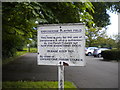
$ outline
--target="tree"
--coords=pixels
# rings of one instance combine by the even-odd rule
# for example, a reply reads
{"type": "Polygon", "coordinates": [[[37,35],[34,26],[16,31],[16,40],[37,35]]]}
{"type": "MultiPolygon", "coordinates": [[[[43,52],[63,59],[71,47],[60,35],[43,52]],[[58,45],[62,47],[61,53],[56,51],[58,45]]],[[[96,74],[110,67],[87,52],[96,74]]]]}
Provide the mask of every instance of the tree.
{"type": "MultiPolygon", "coordinates": [[[[2,51],[3,53],[3,57],[9,57],[14,55],[17,49],[18,49],[22,48],[25,44],[30,42],[29,39],[30,38],[36,39],[35,38],[37,34],[37,31],[32,28],[35,27],[36,27],[35,21],[37,21],[40,23],[38,24],[53,23],[85,23],[89,30],[90,29],[99,27],[103,27],[107,25],[108,25],[108,16],[104,13],[101,17],[106,19],[100,19],[98,20],[102,20],[98,22],[97,20],[100,16],[100,14],[101,13],[106,12],[103,10],[106,10],[106,7],[102,8],[100,12],[96,10],[100,10],[98,6],[95,4],[90,3],[92,2],[46,2],[48,3],[44,2],[3,2],[2,6],[2,10],[3,18],[2,16],[3,32],[3,38],[2,36],[3,42],[3,47],[2,51]],[[103,24],[99,23],[101,22],[105,22],[103,24]],[[95,15],[94,13],[95,10],[95,15]],[[98,14],[98,18],[97,16],[98,14]],[[107,17],[104,17],[105,16],[107,17]]],[[[108,6],[107,8],[111,7],[112,8],[116,8],[119,12],[119,4],[118,4],[112,3],[114,4],[108,4],[108,6]]],[[[93,38],[91,40],[93,39],[94,35],[88,35],[93,38]]],[[[92,29],[96,32],[97,29],[92,29]]]]}
{"type": "MultiPolygon", "coordinates": [[[[106,28],[107,25],[110,25],[110,22],[109,17],[110,17],[108,13],[107,12],[108,10],[112,12],[120,12],[120,2],[92,2],[92,3],[94,7],[94,13],[90,12],[89,13],[93,16],[93,20],[94,24],[90,25],[89,24],[86,31],[88,32],[86,32],[87,40],[86,39],[87,43],[87,46],[95,46],[94,42],[98,42],[96,40],[97,36],[99,38],[101,38],[105,40],[106,40],[105,37],[106,39],[106,36],[100,37],[98,33],[100,32],[102,28],[106,28]]],[[[104,46],[103,44],[102,46],[104,46]]]]}
{"type": "Polygon", "coordinates": [[[116,43],[114,39],[106,37],[107,38],[102,37],[98,37],[97,40],[100,41],[96,43],[98,46],[108,48],[115,48],[116,47],[116,43]]]}
{"type": "Polygon", "coordinates": [[[14,3],[10,2],[8,3],[3,3],[2,10],[3,8],[2,13],[3,13],[2,22],[3,25],[2,30],[3,28],[2,37],[2,42],[3,40],[2,46],[3,46],[2,50],[3,58],[6,58],[14,55],[16,51],[17,50],[22,48],[26,42],[29,42],[29,38],[32,38],[32,35],[37,32],[31,28],[34,26],[35,26],[34,20],[35,22],[34,18],[36,18],[36,15],[34,14],[34,10],[31,5],[31,8],[30,5],[28,7],[28,3],[14,3]]]}
{"type": "Polygon", "coordinates": [[[88,20],[89,20],[91,16],[89,13],[83,12],[84,10],[89,9],[87,10],[92,10],[92,5],[90,2],[82,3],[71,3],[67,2],[63,3],[62,2],[52,3],[41,3],[35,2],[3,2],[2,11],[3,15],[2,19],[3,29],[3,38],[2,36],[3,44],[2,52],[3,54],[3,58],[6,58],[14,55],[16,51],[17,50],[22,48],[25,44],[26,43],[30,42],[29,39],[29,38],[33,38],[36,37],[36,30],[33,29],[33,27],[36,27],[35,20],[39,21],[40,24],[47,23],[58,23],[75,22],[80,22],[80,18],[84,20],[87,19],[86,17],[88,17],[88,20]],[[83,13],[81,16],[80,13],[83,13]],[[58,13],[55,12],[58,11],[58,13]],[[74,17],[72,16],[75,15],[74,17]],[[66,8],[68,9],[65,9],[66,8]],[[83,9],[80,9],[81,8],[83,9]]]}
{"type": "Polygon", "coordinates": [[[111,24],[109,19],[110,17],[108,13],[107,14],[108,11],[115,12],[120,12],[120,2],[92,2],[92,3],[94,7],[94,13],[90,13],[93,17],[93,21],[95,22],[95,26],[100,27],[106,27],[106,26],[111,24]]]}
{"type": "Polygon", "coordinates": [[[86,46],[99,46],[98,43],[99,41],[100,43],[100,38],[99,40],[100,37],[104,38],[107,37],[106,33],[103,29],[102,31],[102,28],[98,27],[95,28],[93,27],[89,28],[86,30],[86,35],[87,37],[86,42],[86,46]]]}
{"type": "Polygon", "coordinates": [[[116,45],[117,49],[120,50],[120,33],[117,34],[119,35],[115,35],[116,45]]]}

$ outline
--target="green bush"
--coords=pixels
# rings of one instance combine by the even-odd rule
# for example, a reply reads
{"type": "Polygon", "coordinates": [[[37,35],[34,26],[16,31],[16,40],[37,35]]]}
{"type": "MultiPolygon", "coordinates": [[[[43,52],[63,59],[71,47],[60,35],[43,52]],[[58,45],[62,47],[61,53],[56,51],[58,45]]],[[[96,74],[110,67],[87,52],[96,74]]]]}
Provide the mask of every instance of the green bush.
{"type": "Polygon", "coordinates": [[[23,50],[21,49],[23,48],[25,41],[22,39],[23,38],[17,35],[12,35],[6,34],[4,35],[3,33],[2,42],[2,58],[4,59],[15,56],[17,51],[23,50]]]}
{"type": "Polygon", "coordinates": [[[105,51],[101,51],[103,52],[101,53],[103,58],[106,60],[120,60],[120,50],[109,50],[105,51]]]}

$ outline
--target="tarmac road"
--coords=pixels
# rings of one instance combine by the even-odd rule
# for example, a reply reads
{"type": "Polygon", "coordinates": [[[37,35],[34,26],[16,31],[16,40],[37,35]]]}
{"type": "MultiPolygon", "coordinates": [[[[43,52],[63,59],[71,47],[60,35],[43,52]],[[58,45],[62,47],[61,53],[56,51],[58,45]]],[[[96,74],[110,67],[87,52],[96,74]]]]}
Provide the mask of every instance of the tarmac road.
{"type": "MultiPolygon", "coordinates": [[[[102,61],[102,58],[95,58],[91,56],[86,56],[87,64],[85,67],[70,67],[66,66],[65,69],[65,81],[70,81],[74,83],[78,88],[118,88],[118,62],[111,61],[111,62],[106,61],[102,61]]],[[[18,58],[13,62],[9,63],[8,65],[4,65],[2,68],[3,71],[2,76],[3,81],[18,81],[22,80],[23,81],[27,80],[38,81],[46,81],[46,80],[50,81],[54,81],[58,80],[58,77],[57,66],[38,66],[37,63],[37,54],[35,53],[29,53],[25,55],[22,55],[24,56],[18,58]]]]}

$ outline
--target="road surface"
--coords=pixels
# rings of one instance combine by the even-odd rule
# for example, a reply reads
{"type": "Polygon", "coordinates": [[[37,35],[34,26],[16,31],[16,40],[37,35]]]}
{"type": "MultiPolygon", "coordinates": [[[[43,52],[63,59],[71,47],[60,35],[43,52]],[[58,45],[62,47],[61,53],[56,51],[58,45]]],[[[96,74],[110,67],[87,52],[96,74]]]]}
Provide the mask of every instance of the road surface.
{"type": "MultiPolygon", "coordinates": [[[[118,63],[113,61],[110,62],[106,61],[102,61],[102,58],[95,58],[91,56],[86,56],[87,65],[84,67],[70,67],[66,66],[65,69],[65,81],[70,81],[74,83],[78,88],[118,88],[118,63]]],[[[16,81],[20,80],[25,81],[25,80],[40,81],[47,81],[45,80],[52,81],[56,81],[58,80],[57,76],[58,77],[57,67],[55,66],[38,66],[37,63],[37,54],[35,53],[29,53],[25,55],[16,59],[15,61],[3,66],[3,73],[2,75],[3,81],[16,81]]]]}

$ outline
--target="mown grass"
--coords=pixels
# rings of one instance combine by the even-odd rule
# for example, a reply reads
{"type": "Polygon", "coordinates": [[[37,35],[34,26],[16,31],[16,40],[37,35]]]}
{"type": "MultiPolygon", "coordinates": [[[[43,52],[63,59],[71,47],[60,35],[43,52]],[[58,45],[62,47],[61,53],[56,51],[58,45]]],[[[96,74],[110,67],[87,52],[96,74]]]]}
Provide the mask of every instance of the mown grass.
{"type": "MultiPolygon", "coordinates": [[[[30,52],[33,53],[37,53],[37,48],[30,48],[30,52]]],[[[22,49],[28,51],[28,48],[24,48],[22,49]]]]}
{"type": "Polygon", "coordinates": [[[2,61],[3,66],[4,65],[9,63],[13,61],[20,56],[26,54],[28,52],[26,51],[17,51],[15,56],[7,58],[3,60],[2,61]]]}
{"type": "MultiPolygon", "coordinates": [[[[2,88],[58,88],[58,82],[56,81],[39,81],[35,82],[29,81],[15,81],[9,82],[11,81],[5,81],[7,82],[2,82],[2,88]]],[[[66,81],[65,80],[64,87],[65,88],[76,88],[73,84],[73,83],[66,81]]]]}
{"type": "MultiPolygon", "coordinates": [[[[28,53],[28,48],[23,48],[23,50],[21,51],[17,51],[15,55],[12,57],[7,58],[3,60],[2,61],[3,66],[4,65],[10,63],[12,61],[13,61],[20,56],[25,54],[28,53]]],[[[30,48],[30,53],[36,53],[37,52],[37,48],[30,48]]]]}

